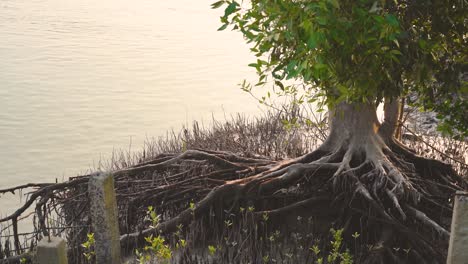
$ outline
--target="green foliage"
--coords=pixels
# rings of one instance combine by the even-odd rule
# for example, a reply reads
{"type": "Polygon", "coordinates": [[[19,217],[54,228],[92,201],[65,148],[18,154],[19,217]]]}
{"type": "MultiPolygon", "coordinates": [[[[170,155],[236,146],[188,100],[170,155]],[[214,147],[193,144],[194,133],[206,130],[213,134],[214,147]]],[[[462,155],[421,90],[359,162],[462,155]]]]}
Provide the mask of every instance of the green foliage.
{"type": "Polygon", "coordinates": [[[195,206],[196,206],[194,202],[192,200],[189,205],[190,210],[194,211],[195,210],[195,206]]]}
{"type": "Polygon", "coordinates": [[[177,230],[174,234],[174,237],[175,235],[177,241],[175,247],[176,245],[176,249],[183,249],[187,247],[187,242],[186,240],[182,238],[183,224],[179,224],[178,226],[177,224],[177,230]]]}
{"type": "Polygon", "coordinates": [[[217,250],[215,246],[211,245],[208,246],[208,251],[211,256],[214,256],[215,255],[217,250]]]}
{"type": "Polygon", "coordinates": [[[177,249],[181,248],[185,248],[187,245],[187,243],[185,239],[180,239],[178,243],[177,241],[176,247],[177,249]]]}
{"type": "MultiPolygon", "coordinates": [[[[446,0],[432,1],[356,0],[303,0],[299,1],[279,0],[253,0],[240,3],[234,0],[227,0],[214,3],[213,8],[225,7],[220,31],[229,27],[242,33],[248,43],[252,44],[252,49],[258,60],[248,65],[254,68],[260,78],[255,86],[263,85],[271,81],[278,90],[287,93],[285,81],[291,79],[297,79],[304,83],[307,98],[304,102],[322,97],[327,105],[331,106],[342,101],[380,103],[383,98],[396,98],[413,92],[420,98],[415,103],[440,113],[445,125],[441,129],[451,132],[453,127],[464,133],[468,133],[467,106],[468,89],[466,82],[467,51],[466,22],[464,15],[468,11],[466,1],[452,1],[446,0]]],[[[252,86],[243,89],[251,90],[252,86]]]]}
{"type": "Polygon", "coordinates": [[[94,248],[95,242],[94,233],[88,233],[87,236],[87,240],[82,244],[81,245],[85,250],[85,252],[83,254],[85,257],[87,261],[91,261],[93,257],[95,254],[94,248]]]}
{"type": "MultiPolygon", "coordinates": [[[[330,231],[332,235],[332,240],[330,241],[331,249],[327,256],[320,255],[321,251],[318,245],[314,245],[309,249],[316,255],[317,259],[316,264],[328,263],[353,264],[353,258],[348,249],[342,250],[343,244],[343,229],[336,230],[332,228],[330,231]]],[[[360,235],[356,233],[352,237],[356,238],[360,235]]]]}
{"type": "MultiPolygon", "coordinates": [[[[151,235],[144,238],[147,243],[147,245],[143,248],[145,252],[141,252],[137,249],[135,253],[140,264],[141,263],[145,263],[150,261],[154,256],[159,263],[169,263],[169,261],[172,257],[172,251],[165,241],[165,238],[160,235],[155,236],[151,235]]],[[[149,205],[147,212],[147,216],[151,222],[150,228],[158,228],[160,221],[160,216],[155,212],[153,207],[149,205]]],[[[176,247],[186,247],[186,241],[179,241],[176,247]]]]}
{"type": "Polygon", "coordinates": [[[169,246],[165,243],[165,239],[161,236],[160,235],[156,236],[150,235],[149,237],[145,237],[145,241],[150,245],[145,246],[144,249],[147,252],[151,252],[158,258],[156,259],[165,260],[170,260],[172,256],[172,251],[169,246]]]}
{"type": "Polygon", "coordinates": [[[147,215],[149,218],[152,224],[149,226],[152,228],[157,228],[159,225],[160,220],[160,216],[155,212],[152,206],[149,206],[147,211],[147,215]]]}
{"type": "Polygon", "coordinates": [[[143,263],[148,262],[151,260],[151,256],[148,254],[144,254],[137,249],[135,250],[135,254],[137,257],[138,263],[143,264],[143,263]]]}

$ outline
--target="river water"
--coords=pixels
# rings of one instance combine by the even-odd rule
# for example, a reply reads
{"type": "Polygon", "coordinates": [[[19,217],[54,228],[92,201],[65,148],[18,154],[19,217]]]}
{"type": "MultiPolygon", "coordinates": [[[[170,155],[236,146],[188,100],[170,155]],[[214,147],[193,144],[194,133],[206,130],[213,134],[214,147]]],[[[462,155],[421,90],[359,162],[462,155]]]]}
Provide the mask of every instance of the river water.
{"type": "MultiPolygon", "coordinates": [[[[0,0],[0,188],[31,182],[52,182],[85,172],[100,160],[110,156],[114,149],[127,149],[130,143],[136,151],[141,147],[146,138],[162,136],[169,130],[176,129],[195,120],[210,121],[212,116],[222,119],[224,115],[237,112],[253,115],[259,112],[258,103],[240,90],[237,84],[245,78],[254,80],[253,70],[246,65],[254,59],[239,33],[227,31],[217,32],[221,10],[210,10],[211,0],[99,0],[0,0]]],[[[0,199],[0,215],[5,215],[19,205],[18,200],[3,195],[0,199]]]]}

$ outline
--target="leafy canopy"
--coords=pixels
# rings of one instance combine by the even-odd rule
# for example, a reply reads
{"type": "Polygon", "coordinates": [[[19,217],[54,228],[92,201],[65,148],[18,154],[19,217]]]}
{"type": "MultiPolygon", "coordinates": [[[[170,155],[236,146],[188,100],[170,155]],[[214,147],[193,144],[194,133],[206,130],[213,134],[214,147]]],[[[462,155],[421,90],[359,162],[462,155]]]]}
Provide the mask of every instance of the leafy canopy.
{"type": "Polygon", "coordinates": [[[252,44],[252,49],[258,60],[250,65],[256,69],[259,77],[258,86],[271,81],[277,89],[286,93],[291,91],[285,80],[294,79],[300,80],[307,88],[306,93],[309,103],[321,97],[327,105],[332,106],[340,101],[380,103],[384,98],[393,99],[410,94],[416,95],[418,99],[414,103],[427,109],[438,112],[445,122],[442,127],[449,132],[454,127],[467,136],[468,130],[468,117],[466,97],[468,93],[466,68],[467,54],[466,12],[468,4],[466,0],[409,1],[355,0],[251,0],[243,3],[231,0],[222,0],[212,4],[213,8],[224,7],[224,14],[221,18],[222,25],[219,30],[223,30],[231,26],[233,30],[241,31],[247,42],[252,44]]]}

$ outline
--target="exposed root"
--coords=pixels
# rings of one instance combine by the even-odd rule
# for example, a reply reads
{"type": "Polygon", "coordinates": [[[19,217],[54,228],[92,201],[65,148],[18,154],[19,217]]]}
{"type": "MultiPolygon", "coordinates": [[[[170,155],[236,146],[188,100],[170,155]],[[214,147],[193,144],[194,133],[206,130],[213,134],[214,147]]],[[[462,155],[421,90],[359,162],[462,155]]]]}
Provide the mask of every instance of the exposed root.
{"type": "MultiPolygon", "coordinates": [[[[282,188],[287,187],[310,173],[314,174],[321,171],[329,172],[331,170],[336,169],[337,165],[333,164],[309,163],[311,164],[292,164],[277,170],[269,170],[268,173],[263,173],[242,179],[229,181],[219,186],[213,188],[204,198],[197,202],[195,206],[184,210],[174,217],[160,224],[157,229],[151,228],[142,231],[124,235],[121,238],[121,242],[125,245],[141,242],[143,237],[151,234],[160,233],[167,233],[176,230],[177,225],[186,225],[191,221],[201,217],[214,205],[216,201],[222,200],[224,203],[237,202],[241,194],[246,195],[256,189],[257,195],[269,193],[273,193],[282,188]]],[[[305,204],[304,202],[296,205],[297,206],[305,204]]]]}
{"type": "Polygon", "coordinates": [[[406,205],[407,211],[409,212],[418,220],[424,225],[429,227],[437,232],[443,239],[448,241],[450,234],[447,230],[442,227],[433,220],[429,218],[426,214],[414,208],[409,205],[406,205]]]}
{"type": "MultiPolygon", "coordinates": [[[[418,156],[391,138],[382,138],[372,129],[364,130],[354,136],[350,133],[331,133],[330,138],[316,151],[294,159],[276,161],[264,157],[220,151],[194,149],[178,154],[165,154],[135,166],[114,172],[119,209],[126,217],[121,219],[121,245],[129,250],[144,243],[144,237],[153,234],[162,234],[168,236],[175,232],[186,232],[188,237],[193,239],[199,235],[196,228],[210,225],[210,231],[203,234],[205,240],[212,240],[218,230],[222,237],[226,234],[225,219],[237,218],[239,232],[244,232],[245,227],[241,223],[250,223],[255,232],[248,233],[248,238],[265,243],[269,230],[262,223],[269,219],[287,229],[289,224],[281,222],[292,215],[303,215],[326,220],[322,222],[338,228],[343,227],[346,246],[353,247],[357,257],[367,263],[444,263],[448,243],[451,206],[449,199],[455,191],[466,189],[468,185],[447,164],[418,156]],[[161,221],[156,228],[147,228],[148,224],[144,219],[146,209],[150,204],[161,216],[161,221]],[[364,240],[359,247],[350,236],[358,231],[364,240]],[[240,217],[238,213],[242,208],[255,208],[248,212],[248,217],[240,217]],[[411,249],[406,252],[394,248],[411,249]]],[[[86,190],[89,174],[64,183],[54,184],[32,184],[1,190],[0,193],[13,192],[29,187],[37,188],[17,211],[1,219],[0,222],[13,221],[15,243],[18,247],[17,219],[36,202],[37,224],[43,235],[50,234],[45,216],[48,210],[45,205],[55,199],[61,203],[69,224],[89,226],[86,190]]],[[[84,228],[71,235],[83,238],[88,230],[84,228]]],[[[265,249],[263,244],[251,252],[265,249]]],[[[327,234],[321,234],[321,239],[328,240],[327,234]]],[[[238,243],[244,247],[246,238],[238,243]]]]}
{"type": "Polygon", "coordinates": [[[398,199],[394,193],[388,189],[385,189],[385,192],[389,198],[390,198],[393,203],[394,206],[397,210],[400,215],[401,218],[404,222],[406,219],[406,215],[401,207],[400,203],[399,203],[398,199]]]}
{"type": "MultiPolygon", "coordinates": [[[[312,197],[283,207],[270,210],[255,212],[254,214],[256,219],[261,219],[264,215],[268,215],[270,217],[277,217],[282,216],[289,213],[306,208],[310,208],[313,205],[317,205],[330,203],[329,197],[325,196],[318,196],[316,197],[312,197]]],[[[325,213],[322,207],[316,206],[320,210],[315,210],[313,214],[329,214],[330,212],[325,209],[325,213]]]]}
{"type": "MultiPolygon", "coordinates": [[[[348,204],[359,207],[365,214],[354,215],[343,222],[348,230],[358,230],[358,227],[352,227],[353,219],[364,219],[369,226],[376,225],[375,219],[382,219],[377,221],[382,226],[381,230],[368,231],[368,243],[373,245],[369,253],[361,252],[366,258],[366,263],[379,263],[385,259],[398,264],[403,258],[401,252],[394,252],[393,248],[399,247],[403,244],[414,247],[411,254],[405,253],[414,260],[430,262],[436,259],[440,260],[444,259],[445,250],[435,250],[445,247],[449,235],[447,224],[432,212],[438,211],[421,204],[421,198],[446,211],[450,206],[445,198],[450,196],[454,190],[459,189],[458,184],[452,181],[459,178],[439,170],[437,177],[442,177],[452,183],[449,188],[439,189],[436,196],[432,195],[433,178],[418,174],[418,165],[412,162],[421,162],[420,158],[411,153],[394,153],[384,145],[374,142],[370,144],[350,144],[322,154],[321,158],[316,157],[311,161],[304,156],[290,161],[280,162],[275,165],[266,161],[252,160],[251,162],[260,166],[255,170],[249,169],[248,162],[231,156],[229,163],[199,152],[192,153],[199,157],[210,157],[215,165],[224,168],[234,169],[239,178],[235,179],[213,182],[216,186],[196,203],[194,207],[183,210],[162,223],[157,229],[148,229],[122,236],[121,241],[126,245],[141,242],[141,237],[155,233],[169,233],[181,225],[187,226],[196,219],[201,219],[221,201],[224,206],[229,205],[231,213],[239,204],[251,199],[255,200],[265,195],[271,199],[287,193],[297,193],[302,186],[312,190],[321,190],[322,195],[316,195],[304,200],[293,201],[283,206],[264,209],[254,213],[254,219],[260,220],[265,214],[272,218],[277,218],[295,211],[307,209],[317,215],[342,215],[347,209],[348,204]],[[320,214],[312,206],[328,204],[331,210],[325,210],[320,214]],[[442,239],[435,242],[432,230],[442,239]],[[417,223],[422,224],[426,229],[417,228],[417,223]],[[408,161],[400,156],[413,158],[408,161]],[[406,239],[394,239],[400,235],[406,239]],[[418,231],[410,231],[411,227],[418,231]],[[331,178],[323,175],[332,175],[331,178]]],[[[441,166],[440,163],[433,163],[435,167],[441,166]]],[[[200,176],[192,179],[199,180],[200,176]]]]}

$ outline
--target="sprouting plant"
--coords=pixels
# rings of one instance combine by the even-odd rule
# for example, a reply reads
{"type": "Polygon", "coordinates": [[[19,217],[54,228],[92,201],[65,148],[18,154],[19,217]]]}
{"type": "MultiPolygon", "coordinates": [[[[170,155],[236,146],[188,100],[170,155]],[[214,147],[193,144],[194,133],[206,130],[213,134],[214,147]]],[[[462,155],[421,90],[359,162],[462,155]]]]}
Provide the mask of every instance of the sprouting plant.
{"type": "Polygon", "coordinates": [[[263,263],[268,263],[269,261],[269,255],[265,255],[267,256],[263,256],[262,259],[263,263]]]}
{"type": "Polygon", "coordinates": [[[144,254],[137,249],[136,248],[135,253],[137,257],[138,263],[143,264],[146,262],[150,261],[151,257],[149,254],[144,254]]]}
{"type": "Polygon", "coordinates": [[[291,237],[295,240],[293,241],[299,242],[303,238],[301,233],[297,232],[293,232],[292,234],[291,232],[291,237]]]}
{"type": "Polygon", "coordinates": [[[262,215],[262,217],[263,221],[267,222],[269,218],[269,216],[268,212],[264,212],[262,215]]]}
{"type": "Polygon", "coordinates": [[[351,236],[355,239],[356,239],[361,235],[357,232],[356,232],[351,236]]]}
{"type": "Polygon", "coordinates": [[[95,254],[94,248],[95,242],[94,233],[88,233],[87,236],[87,240],[82,244],[81,245],[85,250],[85,252],[83,254],[85,257],[87,261],[91,261],[92,258],[95,254]]]}
{"type": "MultiPolygon", "coordinates": [[[[151,235],[144,238],[147,243],[147,245],[143,248],[145,252],[141,252],[138,250],[135,251],[136,256],[139,263],[145,263],[151,260],[152,256],[156,257],[159,263],[168,263],[172,256],[172,252],[169,246],[165,243],[165,239],[160,235],[155,236],[151,235]]],[[[160,216],[156,212],[152,206],[149,206],[147,212],[147,216],[151,222],[150,228],[158,228],[160,221],[160,216]]],[[[182,227],[180,225],[180,230],[182,227]]],[[[184,243],[185,246],[185,240],[184,243]]]]}
{"type": "Polygon", "coordinates": [[[184,248],[188,245],[187,244],[186,240],[181,238],[183,226],[183,224],[179,224],[178,226],[177,224],[177,230],[174,234],[178,242],[176,244],[176,249],[183,248],[184,248]]]}
{"type": "MultiPolygon", "coordinates": [[[[336,263],[338,260],[340,264],[353,264],[353,258],[348,249],[341,251],[343,239],[343,229],[336,230],[332,228],[331,231],[332,235],[332,239],[330,242],[331,246],[331,250],[325,258],[327,263],[336,263]]],[[[324,261],[324,257],[319,255],[321,251],[317,245],[313,245],[310,249],[317,257],[316,264],[322,264],[324,261]]],[[[356,238],[359,236],[355,234],[356,238]]]]}
{"type": "Polygon", "coordinates": [[[172,251],[171,250],[167,244],[165,244],[165,239],[161,236],[160,235],[156,236],[150,235],[149,237],[145,237],[145,241],[150,245],[145,246],[144,249],[145,251],[154,253],[158,259],[167,260],[171,259],[172,255],[172,251]]]}
{"type": "Polygon", "coordinates": [[[276,231],[272,233],[268,238],[268,239],[270,242],[274,242],[280,237],[280,233],[281,234],[279,230],[274,230],[276,231]]]}
{"type": "Polygon", "coordinates": [[[196,206],[196,205],[194,201],[191,201],[189,204],[189,209],[191,210],[191,214],[193,217],[195,212],[196,206]]]}
{"type": "Polygon", "coordinates": [[[318,246],[319,245],[315,245],[310,248],[310,249],[313,253],[314,251],[314,254],[318,256],[320,254],[320,250],[318,246]]]}
{"type": "Polygon", "coordinates": [[[248,208],[248,212],[253,212],[255,210],[254,206],[249,206],[248,208]]]}
{"type": "Polygon", "coordinates": [[[178,239],[180,240],[176,243],[176,247],[177,249],[181,248],[185,248],[187,245],[187,243],[185,239],[178,239]]]}
{"type": "Polygon", "coordinates": [[[152,228],[157,228],[159,226],[160,220],[160,216],[155,212],[153,207],[151,206],[149,206],[147,211],[147,215],[149,218],[152,224],[149,226],[152,228]]]}
{"type": "Polygon", "coordinates": [[[20,263],[23,264],[27,262],[27,259],[23,257],[23,258],[20,259],[20,263]]]}
{"type": "Polygon", "coordinates": [[[353,235],[352,233],[352,237],[354,238],[354,244],[355,251],[354,253],[356,257],[357,254],[357,247],[358,249],[357,238],[361,237],[359,236],[361,235],[357,232],[356,231],[353,235]]]}
{"type": "Polygon", "coordinates": [[[211,245],[209,245],[208,248],[209,254],[212,256],[214,256],[217,250],[215,246],[211,245]]]}
{"type": "Polygon", "coordinates": [[[341,253],[341,260],[340,264],[352,264],[353,262],[353,258],[351,254],[350,255],[348,248],[345,252],[341,253]]]}
{"type": "Polygon", "coordinates": [[[176,234],[178,237],[181,233],[184,225],[183,224],[179,224],[178,226],[177,224],[177,229],[176,234]]]}
{"type": "Polygon", "coordinates": [[[233,222],[230,220],[225,220],[224,222],[227,228],[228,227],[229,227],[233,225],[233,222]]]}
{"type": "Polygon", "coordinates": [[[328,255],[327,260],[329,263],[333,262],[337,260],[339,256],[339,250],[341,246],[342,240],[342,233],[343,229],[336,230],[332,228],[331,231],[331,232],[333,236],[333,240],[331,241],[332,249],[330,253],[330,255],[328,255]]]}
{"type": "Polygon", "coordinates": [[[270,235],[268,238],[268,239],[270,242],[274,242],[275,240],[275,236],[274,235],[270,235]]]}

